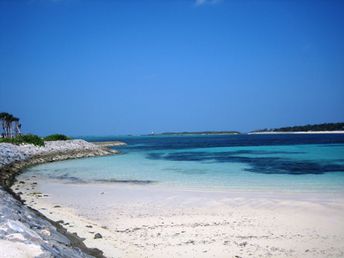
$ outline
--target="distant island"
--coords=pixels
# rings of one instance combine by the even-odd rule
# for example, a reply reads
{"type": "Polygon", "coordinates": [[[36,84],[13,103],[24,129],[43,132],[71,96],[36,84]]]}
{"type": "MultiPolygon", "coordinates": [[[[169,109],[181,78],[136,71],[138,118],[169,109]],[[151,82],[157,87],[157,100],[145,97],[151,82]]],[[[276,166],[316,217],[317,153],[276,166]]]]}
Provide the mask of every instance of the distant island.
{"type": "MultiPolygon", "coordinates": [[[[250,132],[247,134],[267,134],[290,133],[344,133],[344,122],[339,123],[332,123],[310,124],[304,125],[292,126],[277,128],[268,128],[256,130],[250,132]]],[[[184,132],[171,132],[155,133],[153,132],[148,134],[142,136],[171,136],[204,135],[238,135],[243,133],[236,131],[197,131],[193,132],[186,131],[184,132]]]]}
{"type": "Polygon", "coordinates": [[[167,135],[236,135],[241,133],[237,131],[201,131],[199,132],[172,132],[156,133],[152,133],[148,135],[150,136],[167,135]]]}
{"type": "Polygon", "coordinates": [[[269,129],[264,129],[252,131],[251,133],[276,133],[280,132],[284,133],[303,132],[335,132],[340,131],[344,132],[344,123],[323,123],[321,124],[311,124],[300,126],[294,126],[277,128],[269,129]]]}

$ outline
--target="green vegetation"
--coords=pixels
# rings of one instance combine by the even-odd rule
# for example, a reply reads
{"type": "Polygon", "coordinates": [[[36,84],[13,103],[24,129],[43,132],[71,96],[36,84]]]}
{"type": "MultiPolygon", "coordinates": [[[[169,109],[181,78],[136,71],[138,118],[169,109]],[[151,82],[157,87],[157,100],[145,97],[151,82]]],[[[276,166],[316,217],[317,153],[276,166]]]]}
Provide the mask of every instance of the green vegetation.
{"type": "Polygon", "coordinates": [[[63,140],[67,140],[71,139],[67,136],[62,134],[54,134],[47,136],[43,139],[46,141],[52,141],[63,140]]]}
{"type": "Polygon", "coordinates": [[[2,127],[2,132],[0,136],[0,143],[3,142],[15,144],[19,145],[20,144],[32,144],[38,146],[44,146],[44,141],[49,141],[66,140],[71,139],[63,134],[56,134],[50,135],[44,138],[44,139],[36,135],[31,134],[21,135],[21,124],[19,123],[20,119],[7,112],[0,112],[0,119],[2,127]]]}
{"type": "Polygon", "coordinates": [[[344,123],[324,123],[322,124],[316,124],[300,126],[284,127],[280,128],[268,129],[257,130],[253,132],[286,132],[311,131],[319,132],[324,131],[344,131],[344,123]]]}
{"type": "Polygon", "coordinates": [[[36,135],[30,134],[26,134],[28,135],[19,135],[15,137],[9,138],[0,138],[0,143],[3,142],[10,143],[18,145],[21,144],[32,144],[38,146],[44,146],[44,142],[42,138],[36,135]]]}
{"type": "Polygon", "coordinates": [[[0,119],[2,127],[2,131],[0,139],[0,143],[5,142],[15,144],[20,144],[24,143],[33,144],[39,146],[44,146],[44,142],[42,138],[36,135],[31,134],[23,135],[21,133],[21,128],[20,119],[7,112],[0,112],[0,119]]]}
{"type": "Polygon", "coordinates": [[[61,134],[56,134],[50,135],[44,138],[42,138],[36,135],[31,134],[27,134],[25,135],[18,135],[14,137],[6,138],[0,138],[0,143],[4,142],[6,143],[10,143],[18,145],[21,144],[32,144],[38,146],[44,146],[44,141],[48,141],[67,140],[71,138],[61,134]]]}

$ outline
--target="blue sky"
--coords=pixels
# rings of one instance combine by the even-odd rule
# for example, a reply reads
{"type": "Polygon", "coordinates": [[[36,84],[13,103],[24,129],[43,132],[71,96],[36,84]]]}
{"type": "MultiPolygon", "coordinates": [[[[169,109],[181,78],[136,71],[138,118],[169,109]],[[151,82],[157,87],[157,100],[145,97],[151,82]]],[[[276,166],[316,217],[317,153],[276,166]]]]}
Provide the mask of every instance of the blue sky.
{"type": "Polygon", "coordinates": [[[338,122],[344,119],[344,1],[304,1],[186,0],[148,1],[72,0],[36,0],[0,1],[0,110],[9,112],[21,118],[24,131],[43,135],[58,132],[74,135],[100,135],[133,134],[170,131],[227,130],[249,131],[254,129],[323,122],[338,122]]]}

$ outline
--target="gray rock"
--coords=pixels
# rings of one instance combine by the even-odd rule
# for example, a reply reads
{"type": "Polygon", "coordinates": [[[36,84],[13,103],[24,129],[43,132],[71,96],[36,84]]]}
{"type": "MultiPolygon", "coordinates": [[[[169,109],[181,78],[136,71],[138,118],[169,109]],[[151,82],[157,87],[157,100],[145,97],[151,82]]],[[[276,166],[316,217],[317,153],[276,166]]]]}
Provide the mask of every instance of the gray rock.
{"type": "MultiPolygon", "coordinates": [[[[31,209],[18,200],[10,193],[4,190],[2,186],[8,187],[13,181],[13,177],[24,167],[57,160],[63,160],[73,158],[108,155],[117,154],[117,151],[109,149],[81,140],[69,140],[67,141],[59,141],[45,142],[45,147],[39,147],[28,144],[20,145],[20,146],[7,143],[0,143],[0,239],[4,239],[28,244],[39,245],[43,252],[39,257],[41,258],[46,257],[104,257],[101,251],[97,249],[90,249],[85,246],[80,238],[70,233],[60,225],[49,220],[41,214],[31,209]]],[[[101,234],[97,233],[95,239],[102,238],[101,234]]]]}
{"type": "Polygon", "coordinates": [[[102,238],[102,235],[100,233],[96,233],[94,237],[94,239],[98,239],[102,238]]]}
{"type": "Polygon", "coordinates": [[[74,246],[72,242],[76,242],[77,237],[71,238],[57,230],[56,226],[44,217],[41,217],[37,212],[22,204],[11,195],[5,191],[4,191],[0,185],[0,239],[4,239],[12,241],[21,242],[25,244],[30,244],[39,245],[44,253],[39,257],[88,257],[103,257],[100,251],[90,249],[88,252],[87,249],[84,245],[79,247],[74,246]],[[90,254],[94,251],[94,255],[90,254]]]}

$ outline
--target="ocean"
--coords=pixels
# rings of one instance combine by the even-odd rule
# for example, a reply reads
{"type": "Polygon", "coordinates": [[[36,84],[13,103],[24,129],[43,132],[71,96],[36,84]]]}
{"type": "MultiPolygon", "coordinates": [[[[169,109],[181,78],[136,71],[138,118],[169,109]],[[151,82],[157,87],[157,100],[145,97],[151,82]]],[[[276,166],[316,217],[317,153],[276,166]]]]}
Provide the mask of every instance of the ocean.
{"type": "Polygon", "coordinates": [[[126,142],[127,146],[114,148],[121,151],[121,155],[70,160],[40,165],[27,169],[28,175],[34,175],[53,180],[63,180],[67,182],[77,182],[122,183],[171,187],[194,188],[208,190],[249,190],[254,191],[271,190],[303,192],[339,192],[344,191],[344,135],[338,134],[288,134],[284,135],[214,135],[146,136],[92,137],[84,138],[90,141],[101,141],[118,140],[126,142]]]}

